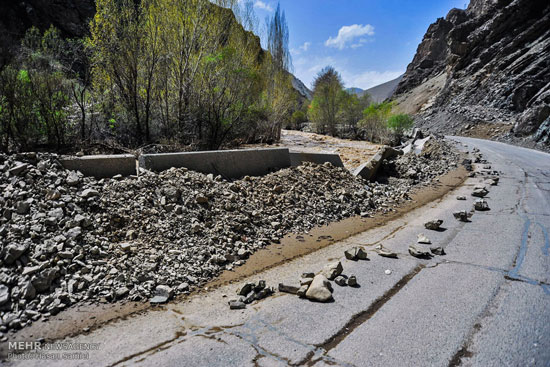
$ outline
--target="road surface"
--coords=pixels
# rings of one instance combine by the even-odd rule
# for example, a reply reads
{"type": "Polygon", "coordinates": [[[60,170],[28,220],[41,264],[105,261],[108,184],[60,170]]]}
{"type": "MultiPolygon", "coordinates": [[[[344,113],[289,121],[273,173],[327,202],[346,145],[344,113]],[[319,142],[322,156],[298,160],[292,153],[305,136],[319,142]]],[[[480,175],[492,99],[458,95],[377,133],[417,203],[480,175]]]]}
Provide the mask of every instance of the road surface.
{"type": "MultiPolygon", "coordinates": [[[[246,310],[230,311],[226,301],[233,297],[237,284],[228,285],[193,297],[182,303],[173,303],[159,309],[108,324],[96,330],[65,340],[78,343],[99,343],[98,351],[88,351],[88,359],[75,361],[53,361],[47,365],[143,366],[452,366],[550,366],[550,156],[543,153],[493,142],[456,137],[470,148],[477,147],[495,170],[501,171],[499,186],[491,186],[487,200],[492,210],[474,213],[469,223],[459,222],[452,217],[452,211],[471,208],[474,200],[470,193],[484,178],[471,178],[461,187],[445,197],[386,225],[363,233],[257,275],[248,280],[264,279],[271,285],[296,282],[302,272],[320,270],[328,261],[341,260],[346,274],[356,275],[361,288],[335,287],[333,304],[313,303],[295,296],[279,293],[275,296],[248,306],[246,310]],[[426,261],[413,258],[407,252],[408,245],[414,243],[418,233],[424,233],[435,243],[444,247],[447,254],[426,261]],[[398,259],[383,258],[369,250],[370,261],[351,262],[343,259],[343,250],[361,244],[371,251],[378,243],[400,254],[398,259]],[[444,232],[427,231],[422,225],[426,220],[443,218],[444,232]],[[467,201],[456,200],[457,195],[466,195],[467,201]]],[[[27,360],[7,364],[43,366],[45,361],[27,360]]]]}

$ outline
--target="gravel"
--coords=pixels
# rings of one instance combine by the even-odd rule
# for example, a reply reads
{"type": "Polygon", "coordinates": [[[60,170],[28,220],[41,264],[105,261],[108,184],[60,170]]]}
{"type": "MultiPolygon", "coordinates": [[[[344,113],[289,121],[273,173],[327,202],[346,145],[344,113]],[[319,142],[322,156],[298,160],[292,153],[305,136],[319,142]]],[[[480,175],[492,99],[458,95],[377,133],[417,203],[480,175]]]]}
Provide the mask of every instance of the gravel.
{"type": "Polygon", "coordinates": [[[97,180],[62,168],[55,155],[30,153],[0,156],[0,323],[1,331],[22,328],[43,317],[47,318],[72,305],[82,302],[149,301],[154,297],[163,302],[176,295],[190,292],[224,271],[243,264],[248,256],[271,243],[278,242],[287,233],[304,231],[352,216],[392,211],[396,206],[409,199],[410,189],[431,182],[434,178],[457,164],[459,158],[444,144],[431,151],[432,156],[408,154],[383,164],[385,174],[393,170],[395,175],[377,182],[367,182],[354,176],[344,168],[336,168],[329,164],[317,165],[307,163],[301,166],[282,170],[262,177],[247,177],[233,182],[180,168],[167,170],[158,174],[142,171],[139,177],[105,179],[97,180]],[[415,169],[415,178],[406,172],[415,169]]]}

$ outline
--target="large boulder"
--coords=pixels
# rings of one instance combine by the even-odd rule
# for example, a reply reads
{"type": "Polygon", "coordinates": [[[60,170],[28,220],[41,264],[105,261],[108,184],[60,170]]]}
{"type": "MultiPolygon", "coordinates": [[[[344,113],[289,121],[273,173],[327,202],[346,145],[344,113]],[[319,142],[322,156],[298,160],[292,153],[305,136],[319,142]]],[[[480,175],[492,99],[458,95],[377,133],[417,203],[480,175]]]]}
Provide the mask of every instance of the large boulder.
{"type": "Polygon", "coordinates": [[[314,278],[305,295],[308,299],[320,302],[327,302],[332,300],[332,287],[330,283],[326,277],[321,274],[317,274],[314,278]]]}

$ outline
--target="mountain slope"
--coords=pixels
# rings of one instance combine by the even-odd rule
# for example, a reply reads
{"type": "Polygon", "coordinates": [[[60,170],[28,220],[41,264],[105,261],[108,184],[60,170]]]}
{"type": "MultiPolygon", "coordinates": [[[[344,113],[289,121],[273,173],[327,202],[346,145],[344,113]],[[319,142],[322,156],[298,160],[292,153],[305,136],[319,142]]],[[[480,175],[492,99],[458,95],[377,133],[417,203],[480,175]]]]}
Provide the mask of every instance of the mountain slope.
{"type": "Polygon", "coordinates": [[[402,109],[419,113],[417,120],[419,125],[444,133],[464,133],[485,124],[495,131],[512,131],[516,137],[528,136],[540,142],[550,142],[550,2],[537,0],[472,0],[466,10],[452,9],[445,18],[440,18],[430,26],[413,59],[397,88],[394,96],[402,109]]]}
{"type": "Polygon", "coordinates": [[[368,93],[371,97],[373,101],[379,103],[391,97],[394,93],[398,85],[404,76],[402,75],[394,79],[379,85],[370,88],[364,91],[364,93],[368,93]]]}

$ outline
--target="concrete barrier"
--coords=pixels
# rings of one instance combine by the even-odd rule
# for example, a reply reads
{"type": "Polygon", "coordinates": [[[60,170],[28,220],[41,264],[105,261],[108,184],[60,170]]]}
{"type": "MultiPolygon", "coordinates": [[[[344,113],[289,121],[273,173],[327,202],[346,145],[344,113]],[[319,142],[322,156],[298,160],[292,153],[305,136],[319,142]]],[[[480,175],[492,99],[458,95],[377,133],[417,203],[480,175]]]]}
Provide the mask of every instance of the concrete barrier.
{"type": "Polygon", "coordinates": [[[239,178],[247,175],[252,176],[261,176],[290,166],[290,156],[288,148],[274,148],[270,149],[254,149],[211,151],[152,154],[145,154],[140,156],[139,161],[139,167],[154,171],[162,171],[174,167],[178,168],[183,167],[196,171],[204,173],[210,173],[228,178],[239,178]]]}
{"type": "Polygon", "coordinates": [[[137,174],[137,164],[135,156],[128,154],[124,154],[122,155],[95,155],[80,157],[72,157],[60,158],[59,161],[65,169],[79,171],[86,176],[92,176],[98,178],[108,178],[119,174],[124,176],[135,175],[137,174]]]}
{"type": "Polygon", "coordinates": [[[354,176],[360,176],[367,180],[371,180],[375,178],[378,170],[381,165],[383,160],[397,156],[403,154],[403,151],[394,149],[387,146],[383,146],[368,162],[364,163],[357,168],[353,171],[354,176]]]}
{"type": "Polygon", "coordinates": [[[298,166],[305,162],[312,162],[317,164],[321,164],[329,162],[336,167],[344,167],[342,160],[338,154],[326,153],[320,153],[298,152],[290,152],[290,162],[291,166],[298,166]]]}

